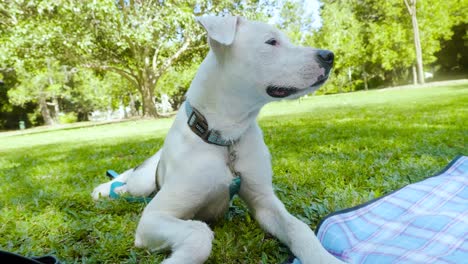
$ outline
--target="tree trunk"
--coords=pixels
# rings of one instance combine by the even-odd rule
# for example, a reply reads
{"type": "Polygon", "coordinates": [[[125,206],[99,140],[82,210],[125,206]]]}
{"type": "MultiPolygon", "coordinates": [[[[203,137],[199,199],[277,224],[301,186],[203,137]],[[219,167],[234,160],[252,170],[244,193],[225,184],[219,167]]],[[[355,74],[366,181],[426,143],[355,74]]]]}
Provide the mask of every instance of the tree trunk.
{"type": "MultiPolygon", "coordinates": [[[[58,124],[59,122],[59,114],[60,110],[57,98],[56,96],[53,96],[51,105],[54,107],[54,114],[51,116],[54,121],[54,123],[58,124]]],[[[52,86],[55,84],[53,77],[53,73],[52,72],[50,63],[51,63],[49,59],[47,59],[48,78],[49,85],[52,86]]],[[[50,113],[49,111],[49,115],[50,117],[50,113]]]]}
{"type": "Polygon", "coordinates": [[[420,84],[424,84],[424,73],[423,66],[422,53],[420,41],[419,30],[418,23],[416,15],[416,5],[413,10],[414,10],[414,12],[412,16],[412,21],[414,34],[414,38],[416,53],[416,60],[418,76],[418,83],[420,84]]]}
{"type": "Polygon", "coordinates": [[[54,95],[52,102],[52,103],[54,107],[54,113],[53,118],[55,121],[55,123],[60,123],[59,120],[60,107],[58,101],[56,97],[54,95]]]}
{"type": "Polygon", "coordinates": [[[393,87],[398,86],[398,82],[397,81],[398,75],[395,69],[395,68],[392,69],[391,78],[391,86],[393,87]]]}
{"type": "Polygon", "coordinates": [[[418,80],[416,66],[414,65],[412,65],[413,82],[414,85],[417,85],[418,84],[418,80]]]}
{"type": "MultiPolygon", "coordinates": [[[[159,78],[155,74],[150,65],[150,61],[149,57],[145,56],[144,62],[146,67],[141,71],[140,76],[142,77],[140,83],[140,91],[142,96],[143,110],[143,116],[152,117],[156,118],[160,117],[158,113],[154,101],[154,88],[159,78]]],[[[148,52],[145,48],[145,54],[148,52]]]]}
{"type": "Polygon", "coordinates": [[[363,75],[364,83],[364,87],[367,92],[368,89],[368,75],[366,71],[364,69],[363,75]]]}
{"type": "Polygon", "coordinates": [[[414,38],[414,41],[416,57],[416,63],[417,71],[418,83],[420,84],[424,84],[424,72],[423,67],[422,50],[420,40],[419,29],[416,12],[416,1],[418,0],[411,0],[408,4],[407,0],[405,0],[405,4],[406,4],[410,15],[411,15],[414,38]]]}
{"type": "Polygon", "coordinates": [[[52,117],[48,108],[48,105],[45,98],[42,96],[40,96],[38,101],[39,103],[40,111],[46,125],[54,125],[55,123],[52,117]]]}
{"type": "Polygon", "coordinates": [[[133,94],[131,93],[129,93],[130,100],[129,104],[130,108],[130,116],[137,116],[138,114],[138,110],[136,108],[135,100],[133,94]]]}
{"type": "Polygon", "coordinates": [[[128,119],[128,115],[125,104],[123,98],[121,98],[120,103],[121,108],[122,106],[123,113],[123,117],[124,119],[128,119]]]}
{"type": "Polygon", "coordinates": [[[156,107],[153,100],[154,96],[153,89],[154,86],[148,81],[145,81],[142,87],[140,87],[140,91],[142,96],[143,116],[154,117],[159,117],[156,107]]]}

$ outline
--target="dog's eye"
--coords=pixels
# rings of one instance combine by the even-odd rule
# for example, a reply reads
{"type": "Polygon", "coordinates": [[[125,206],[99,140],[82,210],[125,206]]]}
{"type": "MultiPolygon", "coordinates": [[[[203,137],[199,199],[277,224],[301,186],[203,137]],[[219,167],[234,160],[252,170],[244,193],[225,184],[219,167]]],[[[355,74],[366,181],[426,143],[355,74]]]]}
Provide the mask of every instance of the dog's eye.
{"type": "Polygon", "coordinates": [[[278,42],[276,39],[272,38],[268,40],[264,43],[274,46],[275,46],[279,43],[278,42]]]}

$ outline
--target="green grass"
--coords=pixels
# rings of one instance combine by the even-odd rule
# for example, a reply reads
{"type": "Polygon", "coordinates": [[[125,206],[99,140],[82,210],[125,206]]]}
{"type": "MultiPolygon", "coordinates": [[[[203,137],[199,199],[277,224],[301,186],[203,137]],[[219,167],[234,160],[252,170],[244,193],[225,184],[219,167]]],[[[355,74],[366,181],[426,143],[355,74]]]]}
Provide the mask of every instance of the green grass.
{"type": "MultiPolygon", "coordinates": [[[[262,111],[260,119],[266,142],[272,154],[274,181],[278,195],[292,213],[314,228],[321,217],[335,210],[353,206],[439,172],[455,156],[467,153],[468,123],[468,84],[458,85],[417,89],[386,90],[327,96],[311,97],[292,102],[282,102],[269,105],[262,111]]],[[[152,263],[161,261],[164,256],[133,247],[133,235],[144,205],[106,200],[94,203],[89,194],[96,185],[106,180],[105,169],[121,171],[138,164],[159,149],[172,119],[135,121],[65,130],[54,130],[31,134],[0,133],[0,248],[27,255],[56,254],[64,263],[152,263]]],[[[215,232],[213,251],[208,263],[278,263],[287,257],[288,250],[275,239],[264,233],[250,215],[241,201],[237,199],[229,220],[212,225],[215,232]]]]}

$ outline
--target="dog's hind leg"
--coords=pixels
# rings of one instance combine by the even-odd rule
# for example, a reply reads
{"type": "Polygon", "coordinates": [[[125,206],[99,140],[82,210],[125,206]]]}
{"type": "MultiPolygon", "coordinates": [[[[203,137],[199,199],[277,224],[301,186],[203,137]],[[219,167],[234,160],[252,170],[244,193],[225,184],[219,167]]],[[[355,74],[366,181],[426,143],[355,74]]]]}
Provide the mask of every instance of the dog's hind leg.
{"type": "Polygon", "coordinates": [[[204,222],[193,220],[183,220],[192,218],[200,207],[206,200],[204,196],[198,196],[182,186],[174,192],[168,190],[174,190],[173,186],[169,188],[165,185],[157,194],[155,198],[151,201],[145,209],[138,225],[135,237],[135,246],[140,247],[145,247],[151,250],[158,251],[172,250],[172,254],[162,264],[184,264],[188,263],[199,264],[205,262],[211,252],[212,247],[213,233],[209,227],[204,222]]]}
{"type": "Polygon", "coordinates": [[[160,149],[156,154],[145,160],[142,164],[135,168],[127,170],[112,180],[108,182],[101,184],[94,189],[92,193],[93,200],[97,200],[102,197],[109,197],[110,192],[111,184],[115,182],[121,182],[125,185],[116,188],[115,191],[116,193],[121,194],[128,193],[133,196],[145,197],[151,194],[156,189],[155,178],[155,173],[160,159],[161,153],[160,149]]]}
{"type": "Polygon", "coordinates": [[[162,212],[150,212],[142,217],[138,226],[135,241],[135,247],[146,247],[151,250],[160,251],[172,250],[172,255],[163,262],[165,264],[177,264],[194,263],[192,264],[203,263],[208,258],[211,252],[213,236],[213,232],[204,222],[193,220],[182,220],[162,212]]]}
{"type": "MultiPolygon", "coordinates": [[[[94,188],[93,192],[91,194],[94,200],[97,200],[103,197],[109,197],[110,193],[111,184],[115,182],[126,182],[129,176],[132,173],[133,169],[129,169],[118,176],[112,180],[105,183],[101,184],[94,188]]],[[[120,187],[116,188],[115,192],[120,194],[122,193],[126,193],[127,191],[127,186],[125,185],[120,187]]]]}
{"type": "Polygon", "coordinates": [[[158,166],[162,151],[162,149],[155,154],[146,160],[140,165],[134,169],[132,173],[128,178],[126,182],[127,184],[127,189],[128,193],[134,196],[138,196],[145,197],[150,195],[157,188],[155,178],[156,174],[156,170],[158,166]]]}

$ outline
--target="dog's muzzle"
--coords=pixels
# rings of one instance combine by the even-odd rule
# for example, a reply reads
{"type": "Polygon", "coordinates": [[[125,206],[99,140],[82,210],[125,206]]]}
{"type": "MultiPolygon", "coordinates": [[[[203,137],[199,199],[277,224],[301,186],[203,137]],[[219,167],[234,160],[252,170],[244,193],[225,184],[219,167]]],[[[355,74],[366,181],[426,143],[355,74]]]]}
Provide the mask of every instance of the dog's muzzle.
{"type": "Polygon", "coordinates": [[[269,96],[276,98],[284,98],[304,90],[307,89],[313,88],[317,88],[323,84],[325,83],[328,78],[328,73],[325,75],[320,75],[317,79],[317,81],[310,86],[304,89],[300,89],[293,87],[283,87],[271,85],[267,86],[267,87],[266,91],[269,96]]]}
{"type": "MultiPolygon", "coordinates": [[[[317,88],[322,85],[327,81],[330,72],[333,66],[334,58],[334,53],[328,50],[317,50],[316,61],[320,66],[320,67],[324,69],[324,74],[318,76],[316,82],[310,86],[305,89],[312,88],[317,88]]],[[[268,85],[266,90],[267,94],[272,97],[277,98],[284,98],[304,90],[304,89],[300,89],[295,87],[288,87],[272,85],[268,85]]]]}

